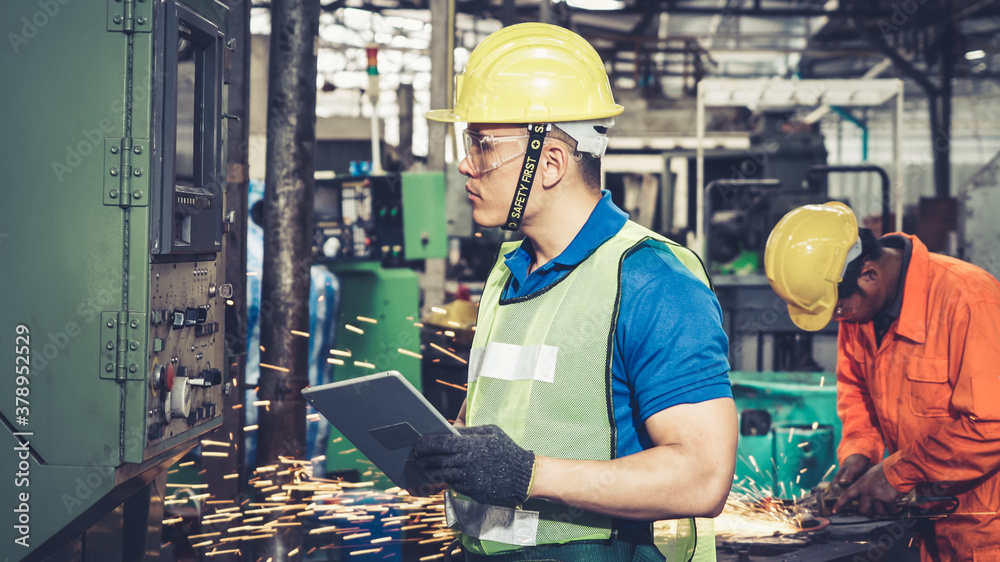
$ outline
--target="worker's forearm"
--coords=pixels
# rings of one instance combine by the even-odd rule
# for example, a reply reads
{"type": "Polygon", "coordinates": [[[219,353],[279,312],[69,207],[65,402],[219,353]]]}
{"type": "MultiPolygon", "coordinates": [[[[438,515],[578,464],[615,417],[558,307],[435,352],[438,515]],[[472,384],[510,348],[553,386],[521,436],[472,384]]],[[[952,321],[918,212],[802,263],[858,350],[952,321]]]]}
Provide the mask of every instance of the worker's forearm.
{"type": "Polygon", "coordinates": [[[549,500],[616,517],[644,520],[655,520],[688,517],[714,517],[721,511],[730,490],[734,467],[728,462],[708,463],[705,458],[684,451],[680,446],[660,446],[629,456],[609,461],[595,461],[560,459],[538,456],[531,497],[549,500]]]}

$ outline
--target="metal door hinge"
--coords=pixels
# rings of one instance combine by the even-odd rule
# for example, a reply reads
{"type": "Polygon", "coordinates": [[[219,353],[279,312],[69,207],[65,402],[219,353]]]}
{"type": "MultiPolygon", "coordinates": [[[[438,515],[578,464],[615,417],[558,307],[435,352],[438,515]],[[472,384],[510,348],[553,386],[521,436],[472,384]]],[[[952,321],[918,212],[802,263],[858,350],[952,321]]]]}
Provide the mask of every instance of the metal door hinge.
{"type": "Polygon", "coordinates": [[[149,33],[152,29],[152,8],[153,0],[108,0],[107,30],[126,33],[149,33]]]}
{"type": "Polygon", "coordinates": [[[145,376],[144,370],[146,350],[146,315],[141,313],[128,313],[121,311],[102,312],[101,321],[100,378],[116,380],[120,382],[127,380],[143,380],[145,376]]]}
{"type": "Polygon", "coordinates": [[[110,206],[133,207],[143,207],[148,205],[149,195],[149,139],[117,138],[105,138],[104,199],[104,204],[110,206]]]}

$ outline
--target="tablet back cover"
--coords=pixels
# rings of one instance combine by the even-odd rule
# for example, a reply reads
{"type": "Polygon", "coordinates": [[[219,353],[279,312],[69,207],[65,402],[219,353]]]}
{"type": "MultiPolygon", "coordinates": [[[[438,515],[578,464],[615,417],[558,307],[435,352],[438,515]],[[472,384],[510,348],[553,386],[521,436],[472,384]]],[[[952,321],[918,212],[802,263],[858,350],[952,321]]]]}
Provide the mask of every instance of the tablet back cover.
{"type": "Polygon", "coordinates": [[[363,454],[395,484],[405,489],[416,489],[428,483],[425,475],[414,467],[410,461],[412,446],[418,436],[435,433],[459,433],[407,380],[395,371],[381,373],[303,389],[303,396],[363,454]]]}

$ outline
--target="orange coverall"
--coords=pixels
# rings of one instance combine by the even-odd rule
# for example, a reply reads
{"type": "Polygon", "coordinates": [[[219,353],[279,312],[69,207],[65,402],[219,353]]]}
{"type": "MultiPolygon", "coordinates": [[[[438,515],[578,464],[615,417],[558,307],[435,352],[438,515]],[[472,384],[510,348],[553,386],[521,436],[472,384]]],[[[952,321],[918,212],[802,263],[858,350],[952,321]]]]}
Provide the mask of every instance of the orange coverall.
{"type": "MultiPolygon", "coordinates": [[[[889,483],[900,492],[908,492],[919,484],[943,482],[949,486],[934,491],[959,497],[957,513],[935,522],[936,548],[942,561],[1000,561],[1000,371],[1000,283],[985,270],[954,258],[930,253],[916,237],[904,235],[912,241],[912,256],[906,273],[901,315],[891,326],[877,349],[872,323],[840,325],[838,343],[838,413],[843,424],[843,437],[837,453],[841,462],[852,454],[863,454],[875,464],[883,460],[885,448],[891,453],[882,464],[889,483]]],[[[922,544],[922,561],[933,561],[934,544],[922,544]]]]}

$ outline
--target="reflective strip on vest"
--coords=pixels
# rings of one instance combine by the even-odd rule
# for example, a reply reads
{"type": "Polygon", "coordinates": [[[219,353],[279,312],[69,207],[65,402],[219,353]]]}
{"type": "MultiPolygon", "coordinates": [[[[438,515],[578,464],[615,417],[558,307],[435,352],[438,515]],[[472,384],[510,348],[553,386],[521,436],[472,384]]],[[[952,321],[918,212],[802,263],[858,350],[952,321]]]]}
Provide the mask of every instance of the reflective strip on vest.
{"type": "Polygon", "coordinates": [[[558,348],[546,345],[523,346],[496,342],[488,342],[485,348],[471,349],[469,361],[469,384],[481,377],[488,377],[505,380],[533,380],[550,383],[554,381],[558,348]]]}
{"type": "MultiPolygon", "coordinates": [[[[711,285],[697,255],[628,220],[619,233],[605,242],[564,278],[536,294],[509,300],[500,299],[511,276],[502,256],[514,249],[519,242],[505,243],[484,287],[478,322],[470,356],[466,422],[470,426],[492,424],[500,426],[518,445],[539,455],[565,459],[610,460],[618,457],[616,428],[611,393],[612,346],[617,320],[621,262],[634,247],[651,238],[665,244],[696,277],[711,285]]],[[[494,554],[522,548],[531,532],[524,527],[534,520],[534,540],[538,545],[584,540],[606,540],[612,536],[613,518],[578,508],[532,499],[516,510],[480,505],[459,495],[455,503],[466,508],[452,508],[466,550],[478,554],[494,554]],[[526,520],[526,513],[537,513],[526,520]]]]}
{"type": "Polygon", "coordinates": [[[539,512],[482,504],[470,499],[466,500],[455,498],[451,492],[445,494],[445,508],[446,522],[449,527],[458,527],[464,535],[490,541],[522,547],[536,545],[539,519],[539,512]]]}

